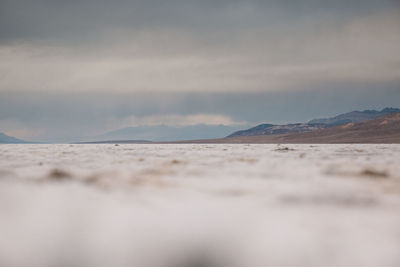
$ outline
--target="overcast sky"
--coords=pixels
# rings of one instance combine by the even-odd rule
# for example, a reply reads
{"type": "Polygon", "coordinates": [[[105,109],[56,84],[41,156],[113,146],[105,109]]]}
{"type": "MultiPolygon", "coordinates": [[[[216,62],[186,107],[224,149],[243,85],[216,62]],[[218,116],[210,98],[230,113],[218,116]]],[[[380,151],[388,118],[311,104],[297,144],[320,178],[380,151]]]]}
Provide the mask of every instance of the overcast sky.
{"type": "Polygon", "coordinates": [[[54,140],[69,140],[78,136],[95,135],[126,126],[164,124],[186,125],[199,123],[244,125],[265,122],[279,123],[304,120],[359,109],[378,109],[388,106],[400,107],[400,0],[342,0],[330,1],[250,0],[246,1],[230,0],[143,0],[139,1],[117,0],[69,0],[0,0],[0,131],[23,138],[37,141],[54,140]]]}

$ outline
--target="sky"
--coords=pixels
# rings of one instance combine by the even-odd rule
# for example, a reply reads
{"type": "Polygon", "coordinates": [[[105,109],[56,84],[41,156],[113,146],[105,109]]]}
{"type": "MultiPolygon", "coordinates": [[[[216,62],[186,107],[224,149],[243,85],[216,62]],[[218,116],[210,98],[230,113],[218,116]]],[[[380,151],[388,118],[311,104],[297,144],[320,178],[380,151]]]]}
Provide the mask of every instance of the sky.
{"type": "Polygon", "coordinates": [[[329,116],[358,109],[380,109],[387,106],[400,107],[400,0],[339,0],[333,1],[311,0],[296,1],[282,0],[202,0],[141,0],[137,1],[119,0],[110,1],[102,0],[0,0],[0,132],[34,141],[71,141],[80,136],[93,136],[124,127],[161,124],[182,126],[199,124],[248,126],[263,122],[278,123],[305,121],[317,117],[329,116]]]}

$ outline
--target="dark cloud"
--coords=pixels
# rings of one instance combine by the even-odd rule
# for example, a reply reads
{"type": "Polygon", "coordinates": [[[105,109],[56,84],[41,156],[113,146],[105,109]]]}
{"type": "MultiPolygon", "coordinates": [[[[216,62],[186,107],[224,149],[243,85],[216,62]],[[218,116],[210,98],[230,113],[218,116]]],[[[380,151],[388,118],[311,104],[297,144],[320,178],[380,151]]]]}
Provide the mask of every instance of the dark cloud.
{"type": "Polygon", "coordinates": [[[232,0],[197,1],[193,0],[138,0],[134,1],[122,0],[109,1],[101,0],[64,1],[58,0],[0,0],[0,43],[16,41],[44,40],[51,41],[93,41],[104,37],[108,31],[125,31],[134,33],[135,31],[164,28],[172,28],[184,30],[198,30],[200,35],[202,31],[220,31],[243,28],[249,30],[249,27],[282,27],[283,24],[296,23],[318,17],[339,22],[346,18],[400,7],[397,0],[342,0],[334,1],[312,0],[299,1],[285,0],[248,0],[244,1],[232,0]]]}

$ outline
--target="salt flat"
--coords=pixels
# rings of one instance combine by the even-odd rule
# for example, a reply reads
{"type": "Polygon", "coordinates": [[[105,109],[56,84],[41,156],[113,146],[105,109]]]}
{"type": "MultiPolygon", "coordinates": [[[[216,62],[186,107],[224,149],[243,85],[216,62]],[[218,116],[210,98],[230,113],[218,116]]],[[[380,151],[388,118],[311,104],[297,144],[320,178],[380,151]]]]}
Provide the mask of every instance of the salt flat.
{"type": "Polygon", "coordinates": [[[141,145],[0,145],[0,266],[138,266],[143,267],[264,266],[400,266],[400,145],[239,145],[215,144],[141,145]]]}

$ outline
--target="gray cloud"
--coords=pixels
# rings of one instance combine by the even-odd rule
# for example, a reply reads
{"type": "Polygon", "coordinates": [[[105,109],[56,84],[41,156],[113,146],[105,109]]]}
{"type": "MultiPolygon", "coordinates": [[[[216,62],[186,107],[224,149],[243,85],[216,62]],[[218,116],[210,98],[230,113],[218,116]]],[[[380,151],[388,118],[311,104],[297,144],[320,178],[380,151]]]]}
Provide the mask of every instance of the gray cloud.
{"type": "Polygon", "coordinates": [[[199,32],[181,32],[176,29],[149,29],[131,36],[125,32],[109,33],[110,40],[97,44],[85,43],[79,46],[39,44],[25,44],[5,45],[0,47],[2,79],[0,83],[0,90],[22,90],[105,91],[109,90],[126,91],[259,91],[294,90],[298,87],[317,84],[322,85],[327,82],[351,82],[355,81],[391,83],[400,79],[398,44],[400,43],[400,21],[395,10],[385,13],[381,13],[358,17],[339,27],[331,23],[315,22],[312,27],[298,25],[287,29],[267,28],[239,30],[217,34],[210,33],[199,36],[199,32]]]}
{"type": "Polygon", "coordinates": [[[106,1],[100,0],[64,1],[50,0],[1,0],[0,5],[0,42],[5,42],[23,40],[47,40],[60,41],[73,40],[88,41],[92,38],[98,37],[108,30],[143,30],[164,28],[193,29],[208,31],[219,30],[217,31],[254,27],[258,28],[273,27],[302,22],[308,22],[312,19],[328,20],[339,22],[357,16],[399,8],[399,2],[395,0],[343,0],[333,1],[311,0],[300,1],[278,0],[267,1],[263,0],[213,0],[198,1],[192,0],[154,0],[150,1],[142,0],[131,1],[125,0],[106,1]]]}

